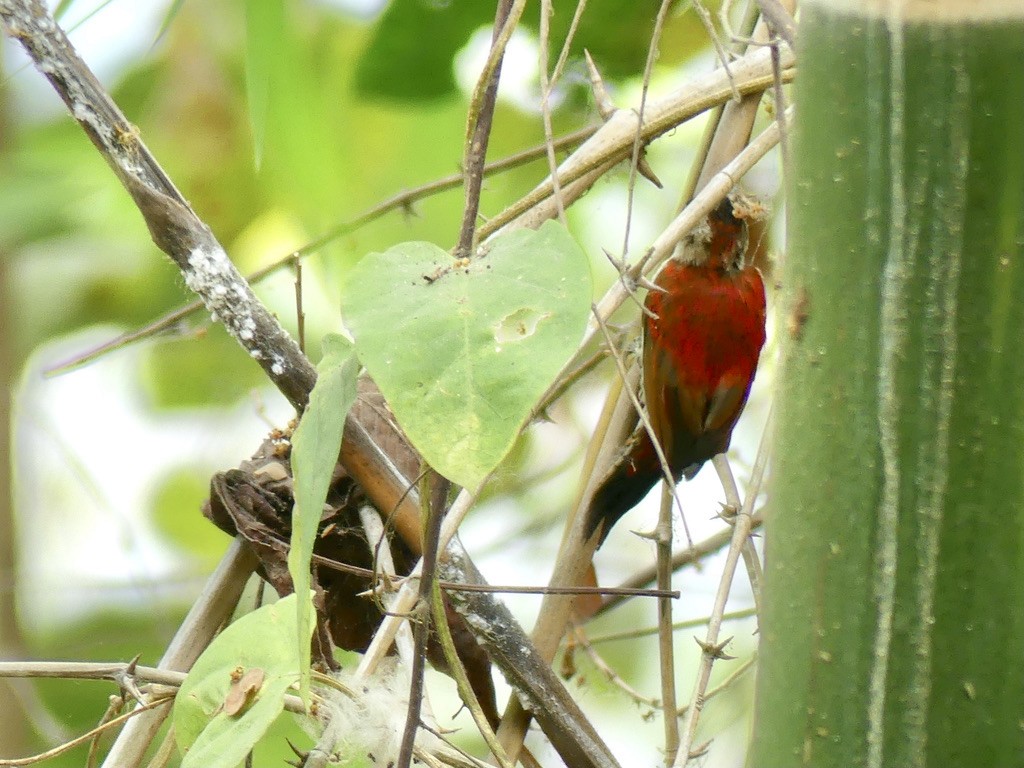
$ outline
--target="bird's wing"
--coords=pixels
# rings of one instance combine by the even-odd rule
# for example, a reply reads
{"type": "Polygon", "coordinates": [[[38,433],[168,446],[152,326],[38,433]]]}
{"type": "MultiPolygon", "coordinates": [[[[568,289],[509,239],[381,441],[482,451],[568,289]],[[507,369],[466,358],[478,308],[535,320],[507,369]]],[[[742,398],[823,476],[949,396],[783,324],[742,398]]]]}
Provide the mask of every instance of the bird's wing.
{"type": "Polygon", "coordinates": [[[708,400],[701,431],[706,432],[713,432],[724,429],[730,429],[738,418],[746,399],[750,383],[727,383],[722,381],[712,392],[708,400]]]}
{"type": "Polygon", "coordinates": [[[651,345],[644,356],[644,387],[648,413],[655,433],[666,450],[673,444],[674,430],[696,435],[702,432],[707,400],[705,393],[699,388],[682,386],[678,377],[678,361],[672,360],[672,353],[666,348],[651,345]]]}

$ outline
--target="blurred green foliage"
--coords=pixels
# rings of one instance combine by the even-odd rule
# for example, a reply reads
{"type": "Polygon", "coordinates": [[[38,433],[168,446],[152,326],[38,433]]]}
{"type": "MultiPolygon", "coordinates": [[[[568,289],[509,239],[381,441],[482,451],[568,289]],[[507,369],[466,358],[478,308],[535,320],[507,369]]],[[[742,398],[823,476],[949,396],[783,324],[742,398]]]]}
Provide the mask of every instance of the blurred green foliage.
{"type": "Polygon", "coordinates": [[[198,512],[209,495],[209,480],[205,468],[194,466],[181,466],[174,469],[159,480],[154,489],[151,513],[153,523],[166,541],[190,557],[197,559],[204,569],[212,569],[223,553],[228,536],[211,524],[197,524],[198,512]]]}
{"type": "MultiPolygon", "coordinates": [[[[475,30],[494,24],[494,4],[475,0],[393,0],[374,28],[371,41],[359,59],[356,82],[360,92],[373,96],[412,102],[424,101],[453,95],[457,89],[452,70],[452,59],[466,44],[475,30]]],[[[648,52],[653,18],[658,4],[633,0],[603,0],[588,7],[580,19],[569,53],[579,61],[585,48],[600,65],[604,77],[615,79],[634,77],[643,70],[648,52]]],[[[664,30],[660,61],[664,64],[677,64],[703,46],[703,29],[693,14],[671,13],[664,30]]],[[[550,26],[551,39],[555,42],[549,55],[552,62],[556,60],[572,23],[577,3],[561,0],[554,3],[550,26]]],[[[518,28],[536,34],[539,30],[538,5],[527,8],[518,28]]]]}

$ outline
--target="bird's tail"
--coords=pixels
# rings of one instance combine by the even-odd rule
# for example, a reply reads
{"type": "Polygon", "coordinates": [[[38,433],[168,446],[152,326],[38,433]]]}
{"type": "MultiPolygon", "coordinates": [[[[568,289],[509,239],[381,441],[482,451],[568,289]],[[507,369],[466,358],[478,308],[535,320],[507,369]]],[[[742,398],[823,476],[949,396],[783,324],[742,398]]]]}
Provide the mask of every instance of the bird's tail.
{"type": "Polygon", "coordinates": [[[650,437],[645,429],[641,426],[626,445],[623,454],[599,485],[592,498],[587,515],[587,535],[591,536],[601,527],[599,546],[603,543],[613,525],[628,511],[638,504],[662,477],[662,470],[650,437]]]}

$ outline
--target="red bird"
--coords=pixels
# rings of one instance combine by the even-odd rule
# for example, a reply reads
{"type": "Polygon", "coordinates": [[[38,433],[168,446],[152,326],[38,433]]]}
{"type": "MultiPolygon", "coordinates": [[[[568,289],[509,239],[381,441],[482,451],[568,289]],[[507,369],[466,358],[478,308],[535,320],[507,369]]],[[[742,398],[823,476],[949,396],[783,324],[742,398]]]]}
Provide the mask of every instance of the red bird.
{"type": "MultiPolygon", "coordinates": [[[[679,254],[666,263],[654,282],[662,290],[652,290],[647,294],[643,351],[643,385],[648,418],[675,480],[692,479],[706,461],[727,450],[733,430],[747,400],[765,338],[766,303],[762,279],[756,267],[745,263],[747,224],[735,212],[732,201],[725,199],[708,217],[707,224],[692,231],[679,254]]],[[[648,433],[641,423],[623,450],[622,456],[596,490],[588,511],[588,534],[592,535],[601,526],[601,543],[616,521],[640,501],[664,474],[648,433]]]]}

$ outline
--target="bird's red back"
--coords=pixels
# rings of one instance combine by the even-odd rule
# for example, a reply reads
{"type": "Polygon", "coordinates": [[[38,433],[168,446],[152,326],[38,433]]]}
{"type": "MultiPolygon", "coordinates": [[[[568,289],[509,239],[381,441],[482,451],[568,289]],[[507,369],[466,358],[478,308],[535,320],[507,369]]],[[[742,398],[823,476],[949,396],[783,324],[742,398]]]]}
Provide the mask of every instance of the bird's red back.
{"type": "MultiPolygon", "coordinates": [[[[731,201],[726,200],[709,215],[707,229],[695,232],[681,257],[668,262],[654,281],[661,290],[650,290],[645,303],[652,316],[645,316],[643,367],[645,403],[653,431],[663,450],[674,479],[692,478],[704,462],[728,449],[730,437],[747,399],[765,339],[765,291],[758,269],[745,264],[746,223],[735,217],[731,201]]],[[[664,476],[649,436],[641,424],[615,466],[599,486],[591,503],[588,519],[591,533],[603,522],[602,541],[615,522],[641,499],[664,476]]]]}

